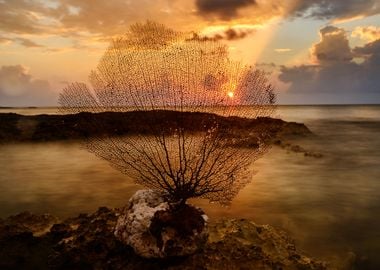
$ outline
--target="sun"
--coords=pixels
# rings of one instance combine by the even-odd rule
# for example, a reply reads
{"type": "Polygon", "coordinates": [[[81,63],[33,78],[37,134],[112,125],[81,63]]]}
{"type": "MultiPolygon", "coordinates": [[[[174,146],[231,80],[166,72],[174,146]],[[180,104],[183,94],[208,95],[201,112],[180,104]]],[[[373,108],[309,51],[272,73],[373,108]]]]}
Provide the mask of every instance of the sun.
{"type": "Polygon", "coordinates": [[[227,93],[227,94],[229,98],[233,98],[234,96],[234,92],[230,91],[227,93]]]}

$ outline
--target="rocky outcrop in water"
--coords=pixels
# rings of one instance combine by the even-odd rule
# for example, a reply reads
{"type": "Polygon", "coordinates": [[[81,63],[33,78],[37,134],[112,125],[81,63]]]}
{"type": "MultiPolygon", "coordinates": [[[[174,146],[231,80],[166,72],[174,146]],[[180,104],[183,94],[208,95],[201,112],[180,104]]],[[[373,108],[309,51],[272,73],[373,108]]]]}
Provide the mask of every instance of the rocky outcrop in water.
{"type": "Polygon", "coordinates": [[[190,256],[161,259],[145,259],[135,253],[132,247],[126,245],[113,234],[118,220],[123,210],[102,208],[91,214],[83,214],[52,225],[53,219],[27,213],[0,220],[0,269],[173,269],[284,269],[294,269],[315,270],[330,269],[325,263],[309,258],[300,253],[290,238],[283,232],[268,225],[258,225],[248,220],[229,219],[212,222],[208,225],[209,238],[203,249],[190,256]],[[28,216],[28,226],[24,226],[25,216],[28,216]],[[48,231],[42,234],[36,232],[48,231]],[[32,225],[34,219],[36,226],[32,225]]]}
{"type": "Polygon", "coordinates": [[[323,156],[321,153],[313,151],[308,150],[297,144],[293,144],[288,142],[284,142],[280,140],[276,139],[278,140],[274,140],[273,144],[280,147],[288,152],[299,153],[303,154],[305,157],[322,158],[323,156]]]}
{"type": "Polygon", "coordinates": [[[67,115],[38,115],[30,116],[20,115],[13,113],[6,113],[0,114],[0,143],[9,142],[32,142],[45,141],[72,140],[89,138],[93,136],[126,136],[138,134],[150,134],[158,129],[169,131],[179,127],[186,127],[187,130],[195,132],[202,130],[205,126],[209,126],[212,120],[212,123],[217,122],[224,135],[234,139],[237,147],[245,147],[256,146],[258,134],[265,130],[267,131],[270,138],[284,138],[298,136],[306,136],[311,134],[310,130],[303,124],[291,122],[286,122],[280,119],[276,119],[264,117],[255,119],[242,118],[236,117],[224,117],[210,113],[190,112],[162,111],[131,111],[127,112],[82,113],[67,115]],[[177,116],[180,112],[181,117],[177,116]],[[181,119],[180,123],[177,119],[181,119]]]}

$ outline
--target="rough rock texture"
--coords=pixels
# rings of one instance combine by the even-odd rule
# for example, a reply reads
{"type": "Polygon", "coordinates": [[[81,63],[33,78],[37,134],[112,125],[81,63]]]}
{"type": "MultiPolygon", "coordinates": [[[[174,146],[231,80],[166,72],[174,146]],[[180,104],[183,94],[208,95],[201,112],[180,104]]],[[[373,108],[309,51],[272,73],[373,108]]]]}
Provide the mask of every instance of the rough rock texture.
{"type": "MultiPolygon", "coordinates": [[[[275,229],[268,225],[258,225],[251,221],[243,219],[239,220],[232,219],[228,220],[222,220],[214,224],[210,225],[210,235],[208,247],[205,252],[213,263],[206,263],[205,269],[296,269],[328,269],[326,263],[314,260],[303,255],[298,252],[291,238],[282,231],[275,229]],[[230,256],[225,256],[228,252],[230,256]]],[[[195,262],[198,259],[194,258],[195,262]]]]}
{"type": "Polygon", "coordinates": [[[44,237],[49,231],[53,224],[58,222],[57,218],[49,214],[39,215],[34,215],[29,212],[23,212],[15,216],[11,216],[4,220],[0,219],[0,269],[48,269],[47,258],[51,252],[51,247],[53,243],[50,238],[44,237]]]}
{"type": "MultiPolygon", "coordinates": [[[[203,250],[186,257],[165,259],[145,259],[135,254],[132,248],[124,244],[114,236],[114,229],[121,211],[117,209],[112,210],[102,206],[93,214],[82,214],[77,217],[68,219],[53,226],[48,233],[36,236],[20,222],[9,223],[8,219],[0,221],[0,269],[137,269],[169,269],[173,270],[186,269],[293,269],[301,270],[322,269],[332,269],[326,264],[304,256],[299,252],[286,234],[268,225],[259,225],[247,220],[222,220],[208,224],[209,232],[209,239],[203,250]]],[[[30,215],[28,220],[41,220],[41,216],[30,215]]],[[[346,266],[338,269],[350,269],[354,266],[346,266]]],[[[353,269],[363,269],[359,267],[353,269]]]]}
{"type": "Polygon", "coordinates": [[[13,216],[9,216],[6,220],[0,222],[0,237],[5,236],[1,234],[4,234],[8,229],[12,229],[17,235],[17,231],[26,231],[30,232],[34,236],[39,236],[49,232],[50,228],[59,221],[59,219],[49,214],[45,214],[36,216],[31,213],[26,211],[13,216]],[[18,230],[15,229],[18,228],[18,230]]]}
{"type": "Polygon", "coordinates": [[[133,247],[134,251],[141,256],[147,258],[163,258],[175,256],[184,256],[192,254],[203,247],[207,240],[207,218],[201,210],[188,205],[178,209],[164,200],[165,194],[151,190],[141,190],[131,197],[128,205],[124,210],[117,222],[115,230],[115,236],[119,238],[124,243],[133,247]]]}

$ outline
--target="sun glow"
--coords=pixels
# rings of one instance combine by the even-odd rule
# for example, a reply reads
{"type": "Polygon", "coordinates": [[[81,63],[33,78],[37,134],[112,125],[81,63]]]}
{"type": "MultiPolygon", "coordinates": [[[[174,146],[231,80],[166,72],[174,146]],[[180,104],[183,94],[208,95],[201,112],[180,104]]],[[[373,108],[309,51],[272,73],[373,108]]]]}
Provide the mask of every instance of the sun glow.
{"type": "Polygon", "coordinates": [[[234,92],[230,91],[227,93],[227,94],[229,98],[233,98],[234,96],[234,92]]]}

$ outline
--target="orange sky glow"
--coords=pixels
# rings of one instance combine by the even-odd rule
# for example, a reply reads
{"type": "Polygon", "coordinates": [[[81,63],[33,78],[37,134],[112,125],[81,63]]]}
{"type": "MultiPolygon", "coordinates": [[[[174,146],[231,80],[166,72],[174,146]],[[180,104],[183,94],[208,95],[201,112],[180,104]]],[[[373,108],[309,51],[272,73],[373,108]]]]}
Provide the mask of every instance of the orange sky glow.
{"type": "Polygon", "coordinates": [[[191,33],[196,33],[201,37],[214,38],[227,45],[232,58],[268,71],[277,91],[279,103],[286,104],[335,103],[380,103],[380,82],[375,70],[380,66],[380,0],[358,1],[353,0],[345,1],[333,0],[326,6],[323,1],[292,0],[288,1],[266,0],[127,0],[93,1],[79,0],[0,0],[0,106],[55,106],[58,94],[67,83],[75,81],[88,82],[88,75],[95,67],[112,39],[126,32],[129,25],[148,20],[156,21],[176,30],[191,33]],[[356,74],[355,81],[350,82],[352,72],[356,74]],[[368,89],[368,93],[358,92],[361,88],[368,89]],[[336,75],[327,76],[330,71],[336,75]]]}

